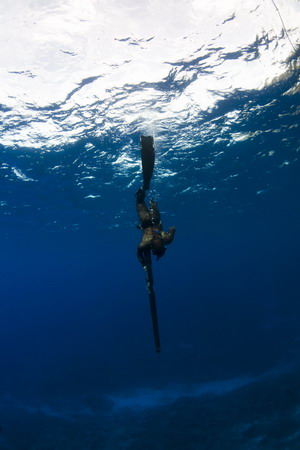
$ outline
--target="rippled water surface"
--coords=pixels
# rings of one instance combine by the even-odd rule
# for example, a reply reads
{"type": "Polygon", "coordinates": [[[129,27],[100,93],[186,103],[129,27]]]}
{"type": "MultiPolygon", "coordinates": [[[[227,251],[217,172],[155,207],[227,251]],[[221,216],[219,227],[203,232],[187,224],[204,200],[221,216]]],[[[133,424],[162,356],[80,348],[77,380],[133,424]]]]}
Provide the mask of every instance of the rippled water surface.
{"type": "Polygon", "coordinates": [[[299,448],[299,254],[300,198],[299,135],[299,39],[300,5],[298,0],[199,1],[57,0],[2,0],[0,7],[0,156],[1,295],[2,303],[0,326],[2,368],[0,376],[0,449],[88,449],[286,450],[299,448]],[[136,228],[135,193],[142,181],[139,138],[142,133],[155,136],[156,163],[149,195],[158,199],[164,226],[176,225],[176,237],[163,259],[153,264],[162,346],[161,356],[154,353],[144,274],[135,256],[140,233],[136,228]]]}

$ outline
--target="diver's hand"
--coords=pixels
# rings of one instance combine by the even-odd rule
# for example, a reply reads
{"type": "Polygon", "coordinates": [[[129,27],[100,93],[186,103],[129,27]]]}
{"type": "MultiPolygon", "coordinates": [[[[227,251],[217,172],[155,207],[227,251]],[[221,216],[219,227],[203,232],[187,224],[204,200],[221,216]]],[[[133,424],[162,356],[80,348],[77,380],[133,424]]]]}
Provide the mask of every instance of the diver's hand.
{"type": "Polygon", "coordinates": [[[176,230],[174,226],[171,226],[169,230],[169,234],[173,237],[174,237],[176,230]]]}

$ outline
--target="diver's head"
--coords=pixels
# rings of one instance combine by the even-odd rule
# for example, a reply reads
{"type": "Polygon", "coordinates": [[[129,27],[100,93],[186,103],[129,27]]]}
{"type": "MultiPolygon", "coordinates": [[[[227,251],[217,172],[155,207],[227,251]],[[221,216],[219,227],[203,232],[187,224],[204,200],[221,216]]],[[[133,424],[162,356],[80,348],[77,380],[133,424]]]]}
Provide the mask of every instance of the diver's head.
{"type": "Polygon", "coordinates": [[[157,261],[165,254],[166,250],[162,242],[158,241],[152,245],[152,252],[156,257],[157,261]]]}

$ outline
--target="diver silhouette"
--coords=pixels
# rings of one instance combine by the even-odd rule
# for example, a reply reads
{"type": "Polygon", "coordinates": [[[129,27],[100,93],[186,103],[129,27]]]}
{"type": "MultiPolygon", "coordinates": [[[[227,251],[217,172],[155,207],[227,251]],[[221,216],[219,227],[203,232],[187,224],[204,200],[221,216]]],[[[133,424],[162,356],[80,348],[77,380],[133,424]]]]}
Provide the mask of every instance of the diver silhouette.
{"type": "Polygon", "coordinates": [[[156,202],[152,198],[150,202],[150,211],[145,204],[145,196],[146,192],[150,187],[150,183],[154,169],[155,157],[154,140],[152,136],[144,136],[142,135],[140,139],[141,143],[141,151],[143,175],[143,185],[136,193],[136,206],[140,222],[139,228],[143,231],[142,239],[138,247],[137,254],[139,260],[144,268],[147,264],[147,260],[151,265],[151,251],[156,256],[158,261],[163,256],[166,250],[165,245],[170,244],[173,240],[175,232],[175,227],[171,227],[168,232],[164,232],[162,226],[160,218],[160,213],[156,202]]]}

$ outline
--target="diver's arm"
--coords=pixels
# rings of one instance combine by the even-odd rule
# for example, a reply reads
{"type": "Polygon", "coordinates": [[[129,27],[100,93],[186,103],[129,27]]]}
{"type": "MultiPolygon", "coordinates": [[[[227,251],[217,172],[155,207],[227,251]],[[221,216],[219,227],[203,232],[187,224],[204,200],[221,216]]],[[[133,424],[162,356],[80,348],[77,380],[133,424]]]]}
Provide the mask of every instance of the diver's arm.
{"type": "Polygon", "coordinates": [[[170,244],[173,240],[174,239],[175,231],[176,231],[174,226],[172,226],[168,232],[162,232],[163,241],[165,245],[166,245],[170,244]]]}
{"type": "Polygon", "coordinates": [[[150,249],[150,246],[148,245],[146,245],[141,242],[138,247],[137,250],[137,256],[139,260],[143,267],[146,265],[145,256],[145,252],[150,249]]]}
{"type": "Polygon", "coordinates": [[[139,260],[143,267],[144,265],[145,267],[145,263],[143,254],[143,250],[138,247],[137,252],[137,256],[139,260]]]}

